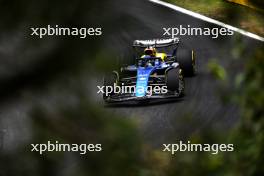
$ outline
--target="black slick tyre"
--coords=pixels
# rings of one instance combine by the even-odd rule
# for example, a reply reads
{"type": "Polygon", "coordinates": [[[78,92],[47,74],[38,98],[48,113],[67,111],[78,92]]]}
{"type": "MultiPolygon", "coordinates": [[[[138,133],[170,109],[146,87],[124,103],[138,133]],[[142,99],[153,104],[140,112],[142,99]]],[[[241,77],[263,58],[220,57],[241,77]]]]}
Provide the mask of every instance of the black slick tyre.
{"type": "Polygon", "coordinates": [[[194,76],[196,72],[195,57],[194,51],[192,50],[185,49],[179,48],[178,48],[176,56],[177,57],[177,61],[182,69],[183,69],[184,76],[194,76]]]}
{"type": "Polygon", "coordinates": [[[173,68],[169,70],[166,73],[166,81],[167,89],[170,91],[178,93],[180,96],[183,95],[184,89],[184,82],[182,73],[182,69],[178,68],[173,68]]]}

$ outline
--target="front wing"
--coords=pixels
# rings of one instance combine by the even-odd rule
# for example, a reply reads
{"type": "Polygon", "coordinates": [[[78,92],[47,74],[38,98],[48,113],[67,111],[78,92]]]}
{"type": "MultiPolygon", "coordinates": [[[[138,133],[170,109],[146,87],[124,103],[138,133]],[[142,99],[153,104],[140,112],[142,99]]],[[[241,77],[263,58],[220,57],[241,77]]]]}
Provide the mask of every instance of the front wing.
{"type": "Polygon", "coordinates": [[[176,92],[169,92],[165,94],[159,94],[147,95],[142,97],[138,97],[134,94],[136,93],[130,94],[117,94],[109,96],[104,99],[106,101],[104,102],[111,103],[119,102],[134,101],[142,101],[154,99],[169,99],[178,98],[182,95],[180,93],[176,92]]]}

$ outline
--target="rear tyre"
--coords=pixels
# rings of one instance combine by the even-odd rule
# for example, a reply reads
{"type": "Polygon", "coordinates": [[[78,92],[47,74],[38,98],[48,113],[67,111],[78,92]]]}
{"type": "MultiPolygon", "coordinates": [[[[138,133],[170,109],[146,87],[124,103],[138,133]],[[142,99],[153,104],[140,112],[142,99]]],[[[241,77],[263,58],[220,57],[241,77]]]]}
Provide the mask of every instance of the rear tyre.
{"type": "Polygon", "coordinates": [[[182,69],[183,69],[184,76],[194,76],[196,72],[195,57],[194,51],[192,50],[178,48],[177,55],[176,53],[177,61],[182,69]]]}
{"type": "Polygon", "coordinates": [[[167,88],[170,92],[171,91],[175,92],[179,94],[179,96],[182,96],[184,92],[184,81],[183,76],[182,69],[178,68],[174,68],[169,70],[166,72],[166,82],[167,88]]]}
{"type": "Polygon", "coordinates": [[[113,89],[115,84],[119,83],[118,82],[119,77],[117,72],[113,71],[115,72],[110,73],[112,74],[106,75],[105,75],[103,80],[104,84],[104,88],[103,99],[105,100],[110,96],[114,94],[113,90],[112,92],[108,92],[108,95],[107,93],[106,95],[107,87],[111,86],[112,87],[112,91],[113,89]]]}

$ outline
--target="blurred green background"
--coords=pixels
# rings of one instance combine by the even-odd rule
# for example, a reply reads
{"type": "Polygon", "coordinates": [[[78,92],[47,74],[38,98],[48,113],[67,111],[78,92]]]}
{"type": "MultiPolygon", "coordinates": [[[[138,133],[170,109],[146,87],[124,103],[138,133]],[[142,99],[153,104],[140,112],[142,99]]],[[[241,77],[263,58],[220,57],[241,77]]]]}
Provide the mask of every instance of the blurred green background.
{"type": "MultiPolygon", "coordinates": [[[[215,59],[208,63],[208,69],[212,76],[219,81],[219,96],[223,98],[223,103],[229,102],[236,103],[239,107],[242,117],[235,128],[220,133],[213,129],[200,130],[187,139],[197,143],[235,143],[235,151],[231,153],[226,152],[215,155],[204,152],[178,152],[176,156],[172,156],[144,142],[138,126],[138,122],[116,114],[110,114],[88,94],[93,88],[82,81],[88,74],[90,78],[102,75],[104,71],[111,70],[114,65],[119,65],[116,60],[112,66],[106,61],[116,56],[115,51],[105,49],[105,40],[101,37],[92,37],[85,39],[61,37],[52,37],[41,40],[30,36],[30,27],[44,26],[50,24],[59,24],[63,26],[92,27],[102,27],[105,34],[114,34],[115,26],[126,22],[108,6],[109,1],[82,0],[72,1],[35,1],[25,0],[23,1],[0,1],[0,36],[1,40],[0,47],[0,69],[0,102],[3,109],[7,108],[10,104],[16,108],[16,103],[10,103],[23,97],[23,101],[32,102],[29,111],[29,136],[24,139],[15,139],[19,142],[9,151],[3,142],[5,137],[5,130],[1,128],[0,139],[0,176],[17,175],[25,176],[36,175],[73,175],[80,176],[84,175],[113,176],[125,175],[138,176],[193,175],[225,175],[236,176],[246,175],[259,176],[264,175],[264,122],[263,118],[264,96],[263,90],[264,80],[264,53],[263,46],[254,50],[253,54],[248,58],[243,57],[247,51],[241,45],[239,40],[232,50],[237,62],[243,62],[245,67],[244,72],[237,75],[234,83],[229,78],[229,70],[225,70],[215,59]],[[103,151],[99,153],[90,153],[82,156],[77,153],[49,153],[40,156],[38,153],[30,152],[30,143],[46,143],[49,140],[58,140],[63,143],[103,143],[103,151]],[[49,103],[42,96],[42,92],[49,92],[48,95],[56,97],[56,101],[49,103]],[[228,91],[227,84],[233,84],[236,90],[228,91]],[[32,92],[38,95],[33,97],[32,92]]],[[[181,117],[187,119],[192,117],[181,117]]]]}

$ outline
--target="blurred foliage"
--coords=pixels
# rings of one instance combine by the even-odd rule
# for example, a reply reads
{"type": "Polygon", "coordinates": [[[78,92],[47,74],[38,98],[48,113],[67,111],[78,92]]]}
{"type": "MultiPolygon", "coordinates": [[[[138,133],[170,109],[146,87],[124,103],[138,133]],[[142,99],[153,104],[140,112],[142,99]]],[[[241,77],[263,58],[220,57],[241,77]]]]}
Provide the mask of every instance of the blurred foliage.
{"type": "MultiPolygon", "coordinates": [[[[48,175],[77,175],[120,176],[118,175],[139,176],[208,175],[253,176],[264,175],[263,165],[264,147],[264,122],[263,118],[264,96],[263,90],[264,78],[264,51],[262,46],[256,51],[255,55],[245,61],[245,72],[237,76],[237,81],[233,82],[236,88],[230,99],[235,101],[241,108],[243,118],[237,128],[231,132],[227,131],[220,134],[212,129],[201,130],[188,139],[197,143],[235,143],[235,151],[231,153],[221,153],[215,156],[205,152],[179,152],[174,157],[161,151],[161,149],[154,149],[143,142],[136,123],[129,119],[118,116],[98,107],[90,98],[80,93],[77,97],[79,103],[68,105],[68,100],[52,105],[52,111],[40,104],[34,104],[30,116],[33,135],[31,140],[11,152],[0,152],[0,176],[19,175],[23,176],[48,175]],[[56,141],[63,143],[103,143],[103,151],[99,153],[89,153],[83,156],[78,153],[58,152],[45,153],[43,156],[31,151],[29,143],[47,143],[47,140],[56,141]]],[[[79,72],[93,69],[89,63],[95,63],[95,67],[102,68],[103,70],[110,69],[106,60],[112,59],[99,49],[104,46],[100,40],[87,39],[87,40],[59,38],[40,40],[27,39],[23,37],[18,53],[14,53],[14,58],[9,65],[17,64],[19,60],[23,60],[22,67],[17,66],[13,69],[6,64],[8,69],[15,72],[1,76],[1,101],[7,94],[17,96],[16,92],[27,86],[46,88],[45,83],[51,84],[57,78],[63,78],[78,75],[79,72]]],[[[31,26],[47,24],[61,24],[67,26],[77,26],[95,24],[102,24],[110,30],[123,21],[118,18],[109,22],[107,16],[115,13],[105,5],[101,7],[101,1],[86,1],[80,0],[74,1],[28,1],[2,1],[0,6],[1,32],[9,36],[15,31],[21,29],[21,26],[31,26]]],[[[228,77],[230,70],[226,70],[214,60],[209,63],[209,68],[214,76],[224,82],[228,77]]],[[[234,50],[233,54],[238,58],[241,54],[243,47],[234,50]]],[[[59,94],[63,88],[55,93],[59,94]]]]}
{"type": "Polygon", "coordinates": [[[259,8],[264,9],[264,2],[261,0],[249,0],[249,2],[254,4],[255,5],[259,8]]]}
{"type": "Polygon", "coordinates": [[[252,58],[247,61],[246,67],[246,71],[239,87],[235,95],[237,100],[241,107],[243,115],[243,118],[240,125],[231,138],[237,143],[237,151],[232,160],[238,174],[236,175],[264,175],[264,169],[263,165],[264,161],[264,111],[264,94],[263,90],[264,84],[264,62],[263,58],[264,54],[263,46],[256,50],[255,54],[252,58]]]}
{"type": "MultiPolygon", "coordinates": [[[[240,59],[239,61],[245,61],[245,74],[237,74],[237,79],[241,81],[232,84],[238,84],[229,98],[229,101],[235,101],[240,106],[242,113],[242,117],[241,121],[237,127],[230,131],[219,133],[212,131],[200,131],[202,132],[190,140],[195,142],[198,138],[199,143],[230,143],[234,144],[235,148],[234,152],[229,153],[227,152],[223,152],[216,155],[211,155],[207,153],[201,153],[197,152],[189,153],[178,153],[171,164],[171,168],[169,171],[170,175],[219,175],[242,176],[240,175],[249,176],[259,176],[264,175],[264,170],[263,166],[264,160],[264,109],[263,111],[264,103],[264,95],[263,91],[264,81],[264,62],[263,58],[264,54],[263,46],[256,50],[255,54],[250,59],[240,59]]],[[[224,80],[221,72],[225,72],[228,76],[228,69],[227,71],[213,60],[208,65],[213,75],[225,84],[226,84],[226,76],[224,80]]]]}
{"type": "Polygon", "coordinates": [[[134,125],[127,120],[113,116],[110,118],[105,116],[103,111],[96,106],[81,98],[80,103],[74,107],[68,107],[64,105],[56,107],[56,111],[52,112],[45,108],[40,106],[33,111],[31,115],[33,120],[34,136],[31,143],[45,143],[49,140],[54,144],[56,140],[62,143],[70,144],[97,143],[102,144],[103,152],[88,152],[84,155],[80,155],[79,152],[48,152],[41,155],[36,152],[30,152],[29,145],[23,147],[14,153],[8,154],[2,153],[0,163],[0,176],[15,175],[101,175],[122,175],[126,173],[131,176],[139,174],[139,168],[142,167],[141,162],[141,141],[134,125]]]}
{"type": "Polygon", "coordinates": [[[216,79],[219,79],[223,81],[226,80],[226,72],[224,68],[219,65],[215,59],[213,59],[208,63],[208,67],[212,74],[216,79]]]}
{"type": "MultiPolygon", "coordinates": [[[[250,4],[257,8],[251,8],[233,3],[231,3],[227,0],[164,0],[166,1],[187,9],[207,16],[221,21],[230,25],[238,27],[259,35],[264,36],[264,19],[263,0],[249,0],[250,4]]],[[[247,2],[245,1],[243,0],[243,2],[247,2]]]]}

